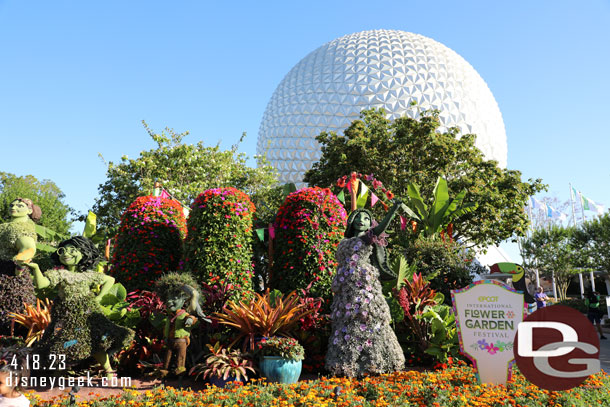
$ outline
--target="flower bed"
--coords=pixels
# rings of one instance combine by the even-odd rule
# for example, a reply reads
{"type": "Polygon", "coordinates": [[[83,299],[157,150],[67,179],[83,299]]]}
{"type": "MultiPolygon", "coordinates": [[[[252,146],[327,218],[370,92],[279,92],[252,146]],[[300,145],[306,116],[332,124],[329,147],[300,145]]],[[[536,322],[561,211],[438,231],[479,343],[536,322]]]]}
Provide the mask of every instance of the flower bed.
{"type": "MultiPolygon", "coordinates": [[[[443,370],[431,372],[410,371],[365,378],[361,380],[351,380],[343,378],[323,378],[319,380],[303,381],[293,385],[266,384],[260,381],[254,381],[247,385],[232,385],[223,389],[212,387],[199,392],[179,390],[170,387],[141,392],[128,390],[118,397],[94,399],[77,404],[95,407],[122,405],[137,407],[144,406],[279,406],[478,406],[589,406],[605,405],[610,389],[610,375],[602,372],[591,377],[578,387],[567,391],[553,392],[544,390],[530,384],[519,373],[515,374],[512,381],[506,386],[478,385],[471,367],[460,365],[443,370]]],[[[68,405],[68,399],[57,399],[46,402],[31,398],[33,406],[50,407],[68,405]]]]}

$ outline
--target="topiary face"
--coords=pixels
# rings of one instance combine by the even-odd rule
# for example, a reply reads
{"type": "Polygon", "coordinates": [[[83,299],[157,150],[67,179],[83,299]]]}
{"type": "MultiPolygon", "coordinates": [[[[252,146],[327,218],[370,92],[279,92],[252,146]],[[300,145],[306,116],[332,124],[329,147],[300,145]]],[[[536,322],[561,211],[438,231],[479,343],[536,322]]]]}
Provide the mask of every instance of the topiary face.
{"type": "Polygon", "coordinates": [[[15,219],[16,218],[21,218],[28,217],[32,213],[32,209],[29,208],[26,203],[19,200],[14,200],[9,207],[9,211],[11,218],[15,219]]]}
{"type": "Polygon", "coordinates": [[[70,267],[73,266],[77,266],[83,258],[83,254],[75,247],[70,245],[66,245],[68,246],[61,247],[57,250],[57,254],[61,263],[66,266],[70,267]]]}
{"type": "Polygon", "coordinates": [[[368,230],[371,226],[371,218],[369,214],[365,212],[360,212],[355,216],[353,226],[356,232],[363,232],[368,230]]]}
{"type": "Polygon", "coordinates": [[[167,296],[169,297],[166,303],[167,305],[167,309],[173,312],[175,312],[184,307],[184,305],[188,298],[184,292],[180,293],[173,292],[167,296]]]}

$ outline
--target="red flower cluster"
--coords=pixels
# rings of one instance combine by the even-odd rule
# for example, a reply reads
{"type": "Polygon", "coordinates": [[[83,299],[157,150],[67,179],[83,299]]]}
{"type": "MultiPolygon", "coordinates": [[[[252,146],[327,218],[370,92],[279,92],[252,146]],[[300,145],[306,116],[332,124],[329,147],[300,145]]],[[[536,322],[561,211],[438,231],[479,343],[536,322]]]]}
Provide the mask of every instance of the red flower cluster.
{"type": "Polygon", "coordinates": [[[273,269],[271,279],[271,286],[283,292],[287,292],[297,289],[304,289],[309,283],[314,282],[311,291],[314,297],[331,298],[330,286],[336,266],[334,258],[336,247],[343,236],[346,223],[346,211],[330,189],[314,188],[305,188],[290,194],[278,211],[274,225],[275,231],[273,269]]]}
{"type": "Polygon", "coordinates": [[[232,285],[234,289],[231,299],[238,300],[242,292],[251,290],[252,267],[251,263],[252,253],[251,241],[252,223],[255,208],[248,195],[232,187],[210,189],[200,194],[191,206],[191,213],[188,220],[188,236],[185,242],[185,269],[192,272],[201,282],[212,285],[217,284],[224,286],[232,285]]]}
{"type": "MultiPolygon", "coordinates": [[[[375,191],[381,190],[384,195],[390,200],[394,199],[394,194],[388,189],[383,186],[382,182],[376,179],[373,174],[364,175],[360,173],[352,172],[350,176],[345,175],[337,179],[336,183],[336,187],[343,188],[347,187],[348,183],[356,183],[358,179],[364,180],[371,183],[371,185],[375,191]]],[[[379,201],[384,207],[387,211],[387,205],[384,201],[379,201]]]]}
{"type": "Polygon", "coordinates": [[[129,290],[142,289],[152,289],[156,280],[165,272],[179,269],[182,255],[182,240],[186,233],[186,224],[181,205],[176,201],[160,197],[144,196],[136,199],[123,214],[120,227],[116,237],[110,273],[129,290]]]}

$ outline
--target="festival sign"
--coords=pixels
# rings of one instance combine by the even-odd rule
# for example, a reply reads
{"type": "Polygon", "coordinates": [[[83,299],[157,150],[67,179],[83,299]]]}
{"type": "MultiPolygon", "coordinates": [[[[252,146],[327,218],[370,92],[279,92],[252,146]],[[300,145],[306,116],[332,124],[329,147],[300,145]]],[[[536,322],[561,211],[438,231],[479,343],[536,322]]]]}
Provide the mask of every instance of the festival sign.
{"type": "Polygon", "coordinates": [[[451,291],[461,351],[472,360],[480,383],[505,384],[511,375],[512,362],[514,362],[513,345],[518,326],[522,322],[527,309],[524,300],[523,294],[496,280],[481,280],[461,289],[451,291]]]}

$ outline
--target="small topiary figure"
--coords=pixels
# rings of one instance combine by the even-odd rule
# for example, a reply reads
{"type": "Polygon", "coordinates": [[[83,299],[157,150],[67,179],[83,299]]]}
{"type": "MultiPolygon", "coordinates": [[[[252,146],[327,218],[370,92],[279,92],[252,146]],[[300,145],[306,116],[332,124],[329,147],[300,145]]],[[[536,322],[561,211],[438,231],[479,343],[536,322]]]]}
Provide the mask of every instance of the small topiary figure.
{"type": "Polygon", "coordinates": [[[100,259],[100,254],[92,241],[84,237],[77,236],[60,243],[58,250],[51,256],[57,267],[42,274],[38,265],[34,263],[27,264],[32,272],[37,289],[55,289],[57,293],[51,312],[51,321],[35,351],[43,356],[41,360],[50,361],[49,355],[65,355],[67,365],[74,365],[93,355],[110,377],[113,373],[109,357],[114,353],[131,344],[134,332],[130,329],[116,325],[104,315],[100,302],[114,284],[114,278],[93,270],[100,259]]]}
{"type": "Polygon", "coordinates": [[[166,349],[163,367],[161,371],[162,376],[168,375],[173,353],[177,356],[175,375],[186,373],[186,354],[190,341],[191,330],[195,327],[199,318],[209,322],[204,314],[199,303],[201,296],[194,278],[189,273],[168,273],[156,282],[156,291],[167,305],[164,326],[164,337],[166,349]]]}
{"type": "Polygon", "coordinates": [[[310,296],[315,297],[323,297],[328,303],[332,297],[331,290],[331,284],[337,264],[334,258],[336,248],[342,238],[346,220],[346,211],[334,194],[328,189],[315,187],[302,189],[288,195],[285,201],[279,210],[274,224],[275,232],[273,264],[270,281],[270,286],[284,292],[289,292],[296,289],[305,289],[310,282],[314,282],[310,290],[310,296]]]}
{"type": "Polygon", "coordinates": [[[184,266],[186,270],[191,272],[200,282],[208,284],[233,285],[234,291],[230,299],[235,300],[240,299],[243,293],[252,291],[252,254],[251,238],[253,216],[255,209],[254,205],[246,194],[234,188],[212,188],[199,195],[191,206],[191,212],[187,222],[188,230],[188,235],[185,241],[185,257],[184,266]]]}
{"type": "Polygon", "coordinates": [[[178,269],[182,254],[182,241],[186,233],[186,223],[181,205],[176,201],[159,197],[145,196],[136,199],[128,208],[123,215],[119,231],[116,240],[110,273],[118,279],[125,287],[129,291],[137,289],[151,290],[156,282],[165,271],[178,269]]]}

